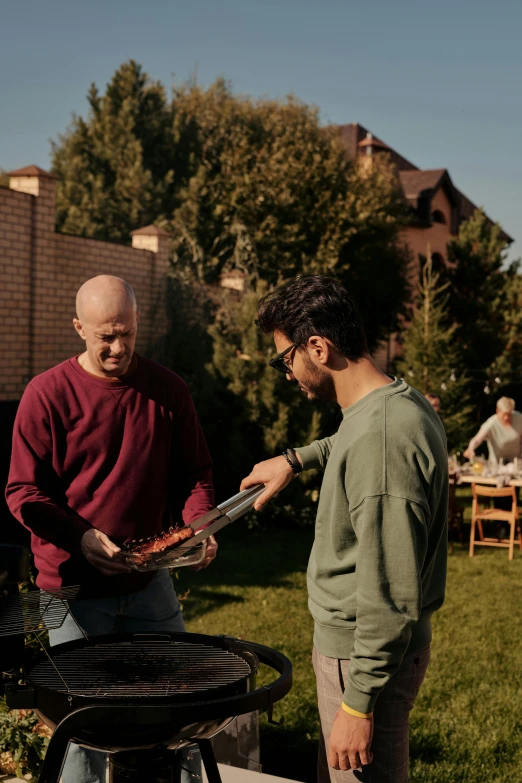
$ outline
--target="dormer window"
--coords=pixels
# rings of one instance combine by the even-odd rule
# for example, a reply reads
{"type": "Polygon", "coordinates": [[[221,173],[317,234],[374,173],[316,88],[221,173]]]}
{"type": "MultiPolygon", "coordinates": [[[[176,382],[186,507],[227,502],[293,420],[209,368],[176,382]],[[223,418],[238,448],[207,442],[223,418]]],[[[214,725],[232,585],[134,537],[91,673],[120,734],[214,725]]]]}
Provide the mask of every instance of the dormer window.
{"type": "Polygon", "coordinates": [[[446,219],[442,211],[438,210],[434,210],[431,215],[431,219],[433,223],[446,224],[446,219]]]}

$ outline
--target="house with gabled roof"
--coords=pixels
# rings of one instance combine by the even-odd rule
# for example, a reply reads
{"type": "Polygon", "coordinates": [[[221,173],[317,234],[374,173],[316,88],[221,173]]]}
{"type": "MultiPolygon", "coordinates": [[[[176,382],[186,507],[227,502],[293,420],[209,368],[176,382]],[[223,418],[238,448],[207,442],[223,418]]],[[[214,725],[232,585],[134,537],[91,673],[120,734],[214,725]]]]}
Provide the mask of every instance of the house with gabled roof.
{"type": "MultiPolygon", "coordinates": [[[[339,126],[340,138],[350,160],[366,157],[370,158],[383,153],[389,157],[395,166],[400,186],[409,209],[410,221],[404,233],[405,240],[411,251],[413,262],[417,263],[420,255],[426,257],[426,249],[429,244],[435,266],[447,262],[447,244],[457,235],[461,223],[470,217],[477,208],[454,184],[447,169],[438,169],[424,170],[420,169],[357,122],[339,126]]],[[[514,240],[504,232],[505,242],[510,243],[514,240]]]]}
{"type": "MultiPolygon", "coordinates": [[[[386,154],[395,166],[398,181],[408,208],[409,220],[402,236],[411,253],[411,280],[416,280],[421,259],[426,257],[429,245],[434,268],[441,268],[448,263],[447,245],[457,236],[461,223],[470,218],[478,207],[455,186],[446,168],[424,170],[420,169],[357,122],[338,127],[342,143],[350,160],[366,158],[370,161],[375,156],[386,154]]],[[[382,369],[391,370],[394,359],[400,356],[401,349],[397,334],[392,334],[373,356],[382,369]]],[[[507,244],[514,241],[507,233],[501,232],[507,244]]]]}

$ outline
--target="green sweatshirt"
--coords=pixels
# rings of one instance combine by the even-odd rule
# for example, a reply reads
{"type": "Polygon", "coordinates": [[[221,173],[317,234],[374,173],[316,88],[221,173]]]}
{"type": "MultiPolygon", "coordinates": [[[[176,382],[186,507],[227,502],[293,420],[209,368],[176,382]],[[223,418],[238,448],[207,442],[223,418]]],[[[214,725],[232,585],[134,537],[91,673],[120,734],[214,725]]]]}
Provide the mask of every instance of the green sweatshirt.
{"type": "Polygon", "coordinates": [[[440,419],[423,396],[402,380],[396,379],[389,385],[376,389],[343,412],[343,420],[336,435],[297,450],[306,469],[323,468],[324,476],[318,507],[314,542],[308,568],[309,607],[315,621],[314,644],[321,653],[329,657],[351,660],[343,699],[347,706],[363,713],[371,713],[381,690],[399,666],[405,654],[419,651],[431,642],[431,614],[442,605],[444,597],[447,549],[448,471],[446,437],[440,419]]]}

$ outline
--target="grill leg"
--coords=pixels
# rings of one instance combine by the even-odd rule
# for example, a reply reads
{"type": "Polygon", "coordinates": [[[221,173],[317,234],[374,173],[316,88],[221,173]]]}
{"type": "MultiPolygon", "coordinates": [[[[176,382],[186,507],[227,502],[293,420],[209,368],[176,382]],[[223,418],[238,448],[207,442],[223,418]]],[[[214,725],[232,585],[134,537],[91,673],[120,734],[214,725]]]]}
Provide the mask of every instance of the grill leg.
{"type": "Polygon", "coordinates": [[[181,783],[182,770],[181,761],[180,757],[178,752],[174,752],[174,762],[171,768],[172,779],[172,783],[181,783]]]}
{"type": "Polygon", "coordinates": [[[206,739],[201,739],[196,741],[201,753],[203,763],[208,780],[208,783],[222,783],[222,781],[212,747],[211,741],[206,739]]]}
{"type": "Polygon", "coordinates": [[[62,769],[64,764],[69,742],[69,736],[64,732],[60,734],[57,728],[50,740],[38,779],[38,783],[59,783],[62,769]]]}
{"type": "Polygon", "coordinates": [[[65,760],[70,739],[75,737],[77,729],[83,726],[87,726],[100,720],[105,713],[94,706],[77,709],[66,716],[57,726],[50,740],[37,783],[59,783],[62,770],[65,760]]]}

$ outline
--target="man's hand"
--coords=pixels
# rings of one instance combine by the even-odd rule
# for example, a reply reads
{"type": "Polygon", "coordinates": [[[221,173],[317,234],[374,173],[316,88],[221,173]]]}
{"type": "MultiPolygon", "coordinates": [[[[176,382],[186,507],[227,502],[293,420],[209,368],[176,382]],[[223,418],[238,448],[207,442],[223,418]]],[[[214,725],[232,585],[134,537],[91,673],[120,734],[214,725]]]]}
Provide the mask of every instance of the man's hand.
{"type": "Polygon", "coordinates": [[[120,548],[110,540],[108,536],[99,530],[93,528],[85,532],[81,540],[81,550],[86,559],[105,576],[109,576],[117,574],[130,572],[131,569],[123,562],[120,548]]]}
{"type": "Polygon", "coordinates": [[[262,462],[255,465],[250,475],[241,481],[240,490],[242,491],[256,484],[265,484],[266,488],[265,492],[258,498],[253,506],[255,510],[259,510],[274,496],[288,485],[294,475],[290,466],[283,456],[279,456],[262,462]]]}
{"type": "Polygon", "coordinates": [[[207,567],[215,558],[217,553],[218,544],[214,536],[210,536],[207,540],[207,547],[205,559],[199,564],[192,566],[192,570],[198,571],[202,569],[207,567]]]}
{"type": "Polygon", "coordinates": [[[470,448],[467,448],[463,453],[463,457],[464,457],[469,460],[473,459],[472,458],[472,452],[470,448]]]}
{"type": "Polygon", "coordinates": [[[370,764],[374,756],[370,751],[374,725],[373,716],[369,718],[360,718],[349,714],[341,707],[338,711],[331,732],[327,751],[328,763],[331,768],[343,770],[357,769],[364,765],[370,764]]]}

